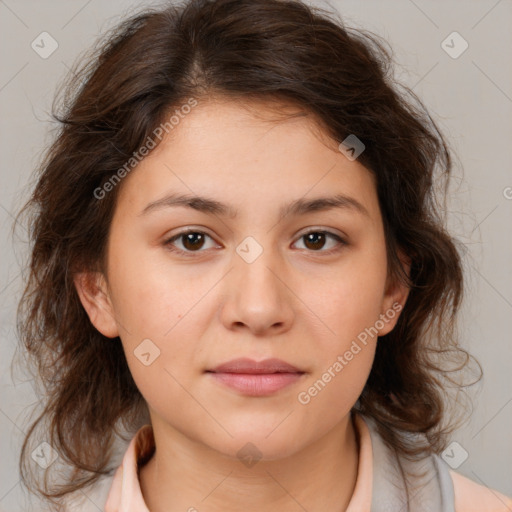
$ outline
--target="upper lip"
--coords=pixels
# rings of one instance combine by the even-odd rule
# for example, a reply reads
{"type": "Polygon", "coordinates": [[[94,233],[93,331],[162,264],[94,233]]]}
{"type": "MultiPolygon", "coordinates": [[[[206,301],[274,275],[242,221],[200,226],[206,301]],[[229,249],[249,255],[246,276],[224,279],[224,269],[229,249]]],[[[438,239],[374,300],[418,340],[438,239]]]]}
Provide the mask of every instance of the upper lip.
{"type": "Polygon", "coordinates": [[[266,359],[259,362],[248,358],[237,358],[224,363],[206,371],[220,373],[260,374],[283,373],[305,373],[292,365],[282,360],[276,358],[266,359]]]}

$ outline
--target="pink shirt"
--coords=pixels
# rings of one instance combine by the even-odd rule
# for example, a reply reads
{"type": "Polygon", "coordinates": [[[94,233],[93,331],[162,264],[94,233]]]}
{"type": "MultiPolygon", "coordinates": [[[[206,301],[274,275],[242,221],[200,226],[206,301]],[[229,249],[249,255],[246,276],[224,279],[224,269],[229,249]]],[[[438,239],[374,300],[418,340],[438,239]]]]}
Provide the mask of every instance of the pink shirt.
{"type": "MultiPolygon", "coordinates": [[[[154,439],[151,425],[145,425],[140,428],[132,439],[125,453],[121,464],[116,471],[111,482],[104,508],[105,512],[149,512],[141,491],[138,475],[138,464],[145,461],[154,449],[154,439]]],[[[449,471],[454,485],[455,505],[456,512],[512,512],[512,499],[494,490],[479,484],[453,471],[449,471]]],[[[373,461],[372,444],[369,430],[363,418],[357,412],[354,417],[360,445],[358,471],[355,489],[346,512],[370,512],[372,497],[373,461]]],[[[84,511],[82,506],[76,510],[84,511]]]]}

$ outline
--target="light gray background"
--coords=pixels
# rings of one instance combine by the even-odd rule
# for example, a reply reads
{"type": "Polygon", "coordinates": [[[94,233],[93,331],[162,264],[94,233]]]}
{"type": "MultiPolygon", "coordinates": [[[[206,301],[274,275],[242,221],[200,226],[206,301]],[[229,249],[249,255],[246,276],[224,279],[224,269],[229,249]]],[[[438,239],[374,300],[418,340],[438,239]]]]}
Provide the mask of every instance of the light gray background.
{"type": "MultiPolygon", "coordinates": [[[[431,2],[425,0],[355,1],[332,0],[331,5],[339,11],[348,25],[363,27],[384,36],[392,45],[398,65],[396,75],[422,98],[460,158],[450,197],[448,217],[452,233],[468,248],[465,257],[467,291],[463,309],[462,341],[482,363],[485,377],[474,389],[475,407],[471,421],[452,436],[470,455],[457,470],[472,479],[512,496],[512,380],[510,368],[512,361],[512,228],[512,58],[512,2],[508,0],[457,1],[431,2]],[[440,45],[452,31],[458,31],[470,46],[457,60],[450,57],[440,45]]],[[[27,197],[30,174],[51,138],[49,112],[56,87],[79,54],[90,46],[98,35],[134,9],[150,2],[82,0],[0,0],[0,30],[2,58],[0,72],[1,135],[0,244],[0,351],[1,402],[0,407],[0,511],[29,510],[19,484],[17,458],[28,408],[35,399],[31,382],[11,377],[10,367],[16,341],[14,331],[16,306],[22,283],[19,259],[25,244],[17,242],[15,254],[10,233],[14,213],[27,197]],[[60,46],[48,59],[42,59],[31,47],[31,42],[43,31],[49,32],[60,46]]],[[[326,3],[314,2],[326,8],[326,3]]]]}

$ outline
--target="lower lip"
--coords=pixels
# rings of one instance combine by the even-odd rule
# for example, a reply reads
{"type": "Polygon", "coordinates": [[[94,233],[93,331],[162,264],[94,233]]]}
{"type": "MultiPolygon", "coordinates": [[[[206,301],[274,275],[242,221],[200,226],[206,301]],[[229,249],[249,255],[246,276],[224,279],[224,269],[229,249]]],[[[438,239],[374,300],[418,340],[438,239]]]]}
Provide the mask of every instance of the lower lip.
{"type": "Polygon", "coordinates": [[[214,372],[209,372],[214,379],[231,388],[247,396],[263,396],[270,395],[298,381],[303,374],[299,373],[283,373],[261,374],[218,373],[214,372]]]}

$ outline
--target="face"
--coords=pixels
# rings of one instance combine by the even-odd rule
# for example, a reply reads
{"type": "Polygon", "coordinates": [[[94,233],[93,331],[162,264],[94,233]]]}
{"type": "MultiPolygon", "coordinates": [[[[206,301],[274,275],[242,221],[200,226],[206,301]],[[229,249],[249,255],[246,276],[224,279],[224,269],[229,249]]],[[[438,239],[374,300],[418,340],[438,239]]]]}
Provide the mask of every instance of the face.
{"type": "Polygon", "coordinates": [[[377,338],[393,329],[408,291],[388,281],[385,239],[374,179],[371,173],[356,160],[351,161],[318,130],[310,115],[279,122],[265,119],[265,104],[258,105],[258,117],[239,103],[216,100],[196,106],[122,182],[109,236],[107,271],[93,292],[77,279],[79,294],[94,325],[106,336],[120,336],[132,376],[148,404],[152,418],[184,436],[232,457],[250,440],[268,460],[286,456],[312,444],[344,420],[361,393],[372,366],[377,338]],[[240,358],[252,360],[247,366],[236,362],[223,368],[218,366],[240,358]]]}

